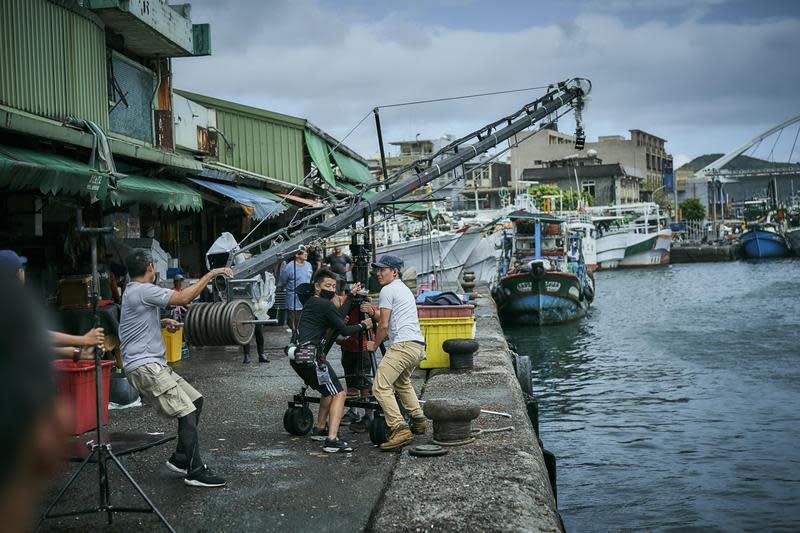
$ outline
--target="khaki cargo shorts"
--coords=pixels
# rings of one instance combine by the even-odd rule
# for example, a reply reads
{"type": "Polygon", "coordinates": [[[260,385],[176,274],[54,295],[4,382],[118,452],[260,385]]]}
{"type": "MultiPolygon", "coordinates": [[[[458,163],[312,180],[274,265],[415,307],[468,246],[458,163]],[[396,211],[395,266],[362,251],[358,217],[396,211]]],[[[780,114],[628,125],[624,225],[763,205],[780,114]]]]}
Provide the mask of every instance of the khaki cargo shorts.
{"type": "Polygon", "coordinates": [[[163,367],[157,363],[148,363],[127,373],[128,379],[145,399],[151,400],[159,413],[169,418],[179,418],[194,412],[196,408],[193,402],[203,396],[169,367],[163,367]]]}

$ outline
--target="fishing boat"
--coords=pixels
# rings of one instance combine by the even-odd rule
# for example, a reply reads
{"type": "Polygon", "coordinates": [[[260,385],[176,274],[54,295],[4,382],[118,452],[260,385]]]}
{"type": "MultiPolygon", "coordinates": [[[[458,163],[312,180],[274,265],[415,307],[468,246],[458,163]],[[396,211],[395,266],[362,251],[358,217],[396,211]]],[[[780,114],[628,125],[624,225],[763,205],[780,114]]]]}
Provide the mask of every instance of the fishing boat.
{"type": "Polygon", "coordinates": [[[672,235],[667,218],[660,210],[657,204],[650,202],[615,206],[591,207],[592,220],[597,229],[597,261],[599,269],[612,269],[622,267],[641,267],[665,265],[669,263],[672,235]]]}
{"type": "Polygon", "coordinates": [[[594,297],[594,278],[584,263],[579,233],[569,232],[566,219],[547,214],[519,210],[512,213],[508,217],[512,225],[511,234],[505,238],[497,279],[492,291],[501,320],[505,323],[517,323],[543,325],[560,323],[581,318],[586,315],[594,297]]]}
{"type": "Polygon", "coordinates": [[[402,259],[406,269],[412,268],[416,270],[417,285],[433,288],[457,288],[459,278],[469,257],[484,235],[479,228],[464,227],[458,231],[450,231],[430,230],[426,233],[393,243],[378,246],[377,255],[393,255],[402,259]]]}
{"type": "Polygon", "coordinates": [[[597,255],[597,230],[590,217],[584,214],[578,215],[570,215],[567,219],[567,227],[570,232],[579,234],[582,249],[583,259],[587,269],[594,272],[598,268],[597,255]]]}
{"type": "Polygon", "coordinates": [[[746,231],[741,235],[740,240],[742,245],[742,249],[746,257],[755,259],[781,257],[788,255],[788,248],[786,240],[777,230],[776,225],[772,223],[751,223],[746,231]]]}

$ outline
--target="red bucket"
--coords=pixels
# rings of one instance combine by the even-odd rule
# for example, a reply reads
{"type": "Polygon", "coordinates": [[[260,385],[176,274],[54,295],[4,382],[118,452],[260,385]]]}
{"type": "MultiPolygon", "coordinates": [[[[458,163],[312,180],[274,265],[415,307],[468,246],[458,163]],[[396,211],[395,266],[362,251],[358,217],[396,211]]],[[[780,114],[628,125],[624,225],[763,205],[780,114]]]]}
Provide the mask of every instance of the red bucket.
{"type": "MultiPolygon", "coordinates": [[[[58,401],[71,407],[70,434],[77,435],[88,431],[97,428],[95,373],[95,362],[90,360],[83,360],[76,362],[66,359],[58,359],[52,362],[57,374],[58,401]]],[[[108,421],[108,407],[110,388],[110,374],[114,361],[103,360],[101,364],[102,378],[101,386],[102,408],[102,417],[104,426],[108,421]]]]}

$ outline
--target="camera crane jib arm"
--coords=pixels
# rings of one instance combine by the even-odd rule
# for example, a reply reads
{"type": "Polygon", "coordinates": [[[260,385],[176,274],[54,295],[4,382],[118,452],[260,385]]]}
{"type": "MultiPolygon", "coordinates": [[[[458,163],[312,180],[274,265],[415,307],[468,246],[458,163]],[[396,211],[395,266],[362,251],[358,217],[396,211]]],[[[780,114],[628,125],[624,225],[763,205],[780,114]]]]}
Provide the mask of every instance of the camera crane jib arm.
{"type": "Polygon", "coordinates": [[[335,215],[316,224],[311,221],[319,219],[321,213],[317,212],[294,225],[264,237],[242,248],[238,253],[250,252],[254,254],[248,259],[233,266],[233,252],[227,263],[232,266],[236,279],[248,279],[268,270],[303,245],[332,235],[351,226],[373,212],[404,197],[413,191],[493,148],[566,106],[571,106],[579,112],[584,106],[583,100],[592,86],[587,79],[575,78],[556,85],[544,95],[528,104],[514,114],[486,126],[458,140],[441,151],[455,152],[434,162],[432,158],[420,161],[428,167],[416,175],[392,185],[392,177],[388,178],[389,187],[337,213],[333,207],[326,208],[323,212],[331,212],[335,215]]]}

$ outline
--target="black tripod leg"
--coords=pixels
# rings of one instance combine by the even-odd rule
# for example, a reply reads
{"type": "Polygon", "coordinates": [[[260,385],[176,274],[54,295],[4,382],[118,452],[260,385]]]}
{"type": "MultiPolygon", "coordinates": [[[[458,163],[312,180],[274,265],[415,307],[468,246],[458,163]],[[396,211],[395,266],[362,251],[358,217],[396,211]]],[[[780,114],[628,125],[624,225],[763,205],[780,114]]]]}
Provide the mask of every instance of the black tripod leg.
{"type": "Polygon", "coordinates": [[[150,508],[157,516],[170,533],[175,533],[174,529],[162,514],[156,507],[141,488],[115,455],[110,450],[107,452],[108,456],[117,466],[129,482],[144,500],[150,508]]]}
{"type": "Polygon", "coordinates": [[[95,454],[97,447],[91,451],[91,452],[83,461],[80,466],[61,489],[56,497],[41,517],[34,530],[37,531],[48,517],[53,509],[58,503],[69,488],[75,481],[79,475],[95,454]]]}

